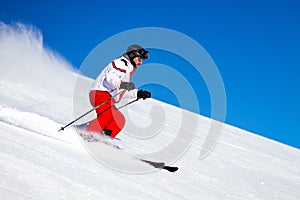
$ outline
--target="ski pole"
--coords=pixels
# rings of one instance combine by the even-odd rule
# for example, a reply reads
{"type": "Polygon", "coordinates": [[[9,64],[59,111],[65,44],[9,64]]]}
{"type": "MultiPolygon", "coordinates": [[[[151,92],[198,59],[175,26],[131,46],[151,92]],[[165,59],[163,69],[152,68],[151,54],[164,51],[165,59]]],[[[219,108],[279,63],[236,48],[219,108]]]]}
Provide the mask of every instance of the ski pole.
{"type": "Polygon", "coordinates": [[[138,98],[129,102],[124,105],[120,106],[121,107],[115,108],[118,110],[131,104],[139,100],[141,98],[138,98]]]}
{"type": "Polygon", "coordinates": [[[71,122],[64,126],[59,129],[58,132],[62,131],[66,128],[71,125],[75,122],[84,117],[90,113],[106,103],[110,100],[123,92],[125,90],[123,90],[118,93],[106,99],[104,102],[97,106],[93,108],[87,112],[75,119],[71,122]]]}

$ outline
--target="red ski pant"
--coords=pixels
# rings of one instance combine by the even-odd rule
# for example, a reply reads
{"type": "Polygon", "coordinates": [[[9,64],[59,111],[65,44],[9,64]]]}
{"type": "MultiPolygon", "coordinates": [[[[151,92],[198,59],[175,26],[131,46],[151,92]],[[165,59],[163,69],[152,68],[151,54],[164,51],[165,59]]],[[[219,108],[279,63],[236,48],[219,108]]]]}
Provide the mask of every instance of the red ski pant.
{"type": "Polygon", "coordinates": [[[100,133],[101,131],[106,130],[110,130],[113,132],[110,136],[111,138],[115,138],[118,133],[122,130],[125,124],[125,119],[123,115],[120,111],[116,109],[114,101],[111,95],[107,92],[103,91],[94,90],[89,93],[90,101],[91,105],[94,107],[99,106],[97,105],[103,104],[98,108],[96,109],[97,117],[97,118],[90,122],[86,128],[87,131],[100,133]]]}

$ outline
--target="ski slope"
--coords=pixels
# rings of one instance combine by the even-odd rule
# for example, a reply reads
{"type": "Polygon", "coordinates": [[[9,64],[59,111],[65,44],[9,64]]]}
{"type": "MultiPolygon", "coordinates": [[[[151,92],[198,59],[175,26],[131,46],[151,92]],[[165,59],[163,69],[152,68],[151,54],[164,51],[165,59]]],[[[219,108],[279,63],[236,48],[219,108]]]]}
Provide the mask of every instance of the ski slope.
{"type": "MultiPolygon", "coordinates": [[[[48,48],[44,48],[41,33],[34,28],[20,24],[15,27],[0,23],[0,172],[0,194],[2,200],[35,199],[134,199],[231,199],[300,199],[300,154],[299,150],[228,125],[223,124],[222,135],[211,153],[205,157],[199,156],[213,120],[152,99],[136,102],[123,111],[128,122],[124,130],[117,136],[122,140],[123,152],[102,144],[84,143],[77,135],[75,129],[71,127],[58,134],[58,129],[76,117],[90,109],[87,97],[88,88],[92,80],[77,74],[66,60],[48,48]],[[180,167],[176,173],[170,173],[165,170],[159,170],[136,159],[142,157],[180,167]],[[181,145],[188,142],[181,152],[169,151],[167,146],[174,141],[181,145]],[[184,113],[186,122],[183,134],[179,134],[178,130],[184,113]],[[191,134],[192,130],[188,123],[196,120],[198,122],[195,136],[191,134]],[[132,130],[145,130],[145,128],[152,130],[154,135],[142,131],[134,134],[132,130]]],[[[94,118],[92,113],[82,121],[94,118]]]]}

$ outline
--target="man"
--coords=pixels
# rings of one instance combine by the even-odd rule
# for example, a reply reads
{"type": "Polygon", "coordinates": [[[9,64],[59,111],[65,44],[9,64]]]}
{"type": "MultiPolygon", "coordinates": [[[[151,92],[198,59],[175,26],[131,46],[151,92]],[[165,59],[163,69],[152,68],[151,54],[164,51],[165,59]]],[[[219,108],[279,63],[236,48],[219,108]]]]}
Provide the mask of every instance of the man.
{"type": "Polygon", "coordinates": [[[138,99],[143,98],[141,99],[151,98],[151,92],[136,89],[134,83],[130,82],[132,76],[138,67],[142,64],[143,60],[147,59],[150,53],[139,45],[130,45],[125,53],[121,57],[114,60],[105,67],[95,81],[92,86],[89,94],[91,106],[95,107],[99,106],[96,110],[97,118],[90,122],[86,127],[86,131],[91,132],[98,133],[102,133],[109,136],[113,139],[123,128],[125,124],[125,119],[122,113],[115,107],[115,103],[119,102],[123,98],[138,99]]]}

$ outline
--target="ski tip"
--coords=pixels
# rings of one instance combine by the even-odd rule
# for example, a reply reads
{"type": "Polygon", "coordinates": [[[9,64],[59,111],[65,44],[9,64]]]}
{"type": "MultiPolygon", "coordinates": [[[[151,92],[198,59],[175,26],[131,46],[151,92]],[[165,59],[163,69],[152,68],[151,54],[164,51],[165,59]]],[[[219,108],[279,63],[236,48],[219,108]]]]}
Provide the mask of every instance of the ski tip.
{"type": "Polygon", "coordinates": [[[177,167],[165,165],[165,163],[163,162],[155,162],[147,160],[141,159],[139,159],[143,162],[147,163],[155,168],[162,169],[164,169],[170,172],[174,172],[173,173],[177,171],[179,168],[177,167]]]}
{"type": "Polygon", "coordinates": [[[175,172],[180,168],[177,167],[167,166],[165,166],[162,168],[170,172],[175,172]]]}

